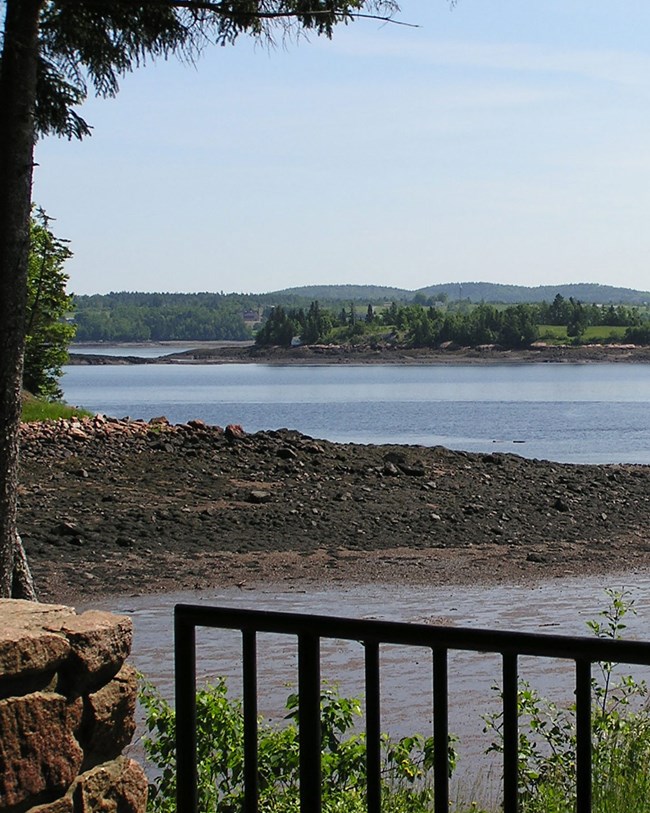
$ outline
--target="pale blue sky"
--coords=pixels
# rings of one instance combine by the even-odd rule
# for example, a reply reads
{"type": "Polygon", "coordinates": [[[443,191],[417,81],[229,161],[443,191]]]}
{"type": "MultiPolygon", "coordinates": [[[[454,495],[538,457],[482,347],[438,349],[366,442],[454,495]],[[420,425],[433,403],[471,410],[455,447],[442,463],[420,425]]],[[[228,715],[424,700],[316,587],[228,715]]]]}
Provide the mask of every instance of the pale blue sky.
{"type": "Polygon", "coordinates": [[[644,0],[461,0],[452,11],[445,0],[406,0],[399,18],[420,25],[414,29],[363,21],[337,30],[332,41],[314,38],[268,50],[242,39],[233,47],[210,49],[194,68],[172,61],[145,67],[125,79],[116,100],[91,100],[82,111],[95,130],[82,144],[49,138],[38,144],[34,199],[56,219],[55,232],[71,241],[70,289],[79,293],[131,290],[261,292],[302,284],[382,284],[413,289],[437,283],[479,280],[530,285],[590,281],[648,290],[650,284],[650,3],[644,0]]]}

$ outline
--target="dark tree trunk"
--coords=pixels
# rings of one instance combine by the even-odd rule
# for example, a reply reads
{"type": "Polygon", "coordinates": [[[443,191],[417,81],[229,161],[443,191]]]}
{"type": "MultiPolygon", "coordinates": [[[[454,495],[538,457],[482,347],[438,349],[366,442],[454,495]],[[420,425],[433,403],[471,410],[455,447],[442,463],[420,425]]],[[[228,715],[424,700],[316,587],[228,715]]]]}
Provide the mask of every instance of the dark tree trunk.
{"type": "Polygon", "coordinates": [[[29,594],[29,580],[24,575],[25,559],[17,529],[18,450],[27,289],[27,271],[35,131],[34,120],[38,56],[38,21],[42,0],[7,0],[3,50],[0,68],[0,213],[0,597],[29,594]]]}

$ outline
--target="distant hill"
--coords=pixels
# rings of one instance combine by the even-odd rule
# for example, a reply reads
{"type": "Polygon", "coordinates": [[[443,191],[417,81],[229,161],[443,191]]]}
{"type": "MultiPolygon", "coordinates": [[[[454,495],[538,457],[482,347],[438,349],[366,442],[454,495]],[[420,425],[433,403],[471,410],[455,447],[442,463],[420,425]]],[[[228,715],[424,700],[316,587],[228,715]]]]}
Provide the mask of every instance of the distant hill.
{"type": "Polygon", "coordinates": [[[438,284],[414,290],[368,285],[318,285],[297,287],[271,292],[265,296],[281,299],[293,297],[323,301],[357,301],[377,303],[384,301],[409,301],[419,294],[428,298],[445,295],[449,301],[466,300],[477,302],[513,304],[552,301],[558,293],[567,298],[572,297],[586,303],[642,305],[650,303],[650,292],[593,283],[575,283],[532,287],[483,282],[463,282],[438,284]]]}
{"type": "Polygon", "coordinates": [[[450,300],[467,299],[473,302],[482,302],[513,304],[552,301],[558,293],[565,298],[572,297],[586,303],[607,304],[630,304],[641,305],[650,302],[650,292],[593,283],[575,283],[532,287],[481,282],[464,282],[435,285],[420,289],[417,293],[421,293],[428,297],[445,293],[450,300]]]}
{"type": "Polygon", "coordinates": [[[263,296],[268,297],[275,297],[279,300],[295,297],[302,299],[325,301],[338,300],[371,302],[375,303],[384,301],[389,302],[413,299],[415,292],[400,288],[371,285],[360,285],[346,284],[344,285],[315,285],[294,287],[271,292],[263,296]]]}

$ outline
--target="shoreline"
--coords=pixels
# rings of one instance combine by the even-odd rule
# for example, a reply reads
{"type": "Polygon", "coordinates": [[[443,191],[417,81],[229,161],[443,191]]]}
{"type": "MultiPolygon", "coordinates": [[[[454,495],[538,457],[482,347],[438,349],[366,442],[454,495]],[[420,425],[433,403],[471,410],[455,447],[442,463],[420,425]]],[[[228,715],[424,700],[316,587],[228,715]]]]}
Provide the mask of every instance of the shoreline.
{"type": "MultiPolygon", "coordinates": [[[[389,346],[374,349],[366,347],[317,345],[308,345],[289,348],[277,347],[259,348],[250,343],[208,343],[175,342],[167,345],[188,345],[188,350],[159,356],[148,357],[133,355],[121,356],[87,353],[75,353],[73,345],[67,364],[72,365],[190,364],[237,364],[241,363],[315,365],[413,364],[430,365],[481,364],[568,363],[650,363],[650,346],[614,345],[538,346],[520,350],[504,350],[491,346],[452,349],[404,348],[389,346]]],[[[164,343],[125,344],[125,347],[158,348],[164,349],[164,343]]],[[[83,345],[88,348],[94,345],[83,345]]]]}
{"type": "Polygon", "coordinates": [[[345,590],[365,590],[371,587],[387,588],[434,588],[447,589],[513,587],[533,589],[556,583],[560,584],[578,579],[607,581],[612,588],[633,586],[635,580],[650,580],[650,553],[639,563],[639,557],[630,557],[626,564],[614,569],[583,560],[568,565],[528,560],[501,573],[497,566],[499,551],[457,551],[441,556],[422,556],[422,552],[400,547],[383,551],[357,551],[341,549],[338,556],[346,563],[334,573],[330,569],[331,558],[324,548],[307,556],[296,553],[273,552],[253,558],[249,553],[206,557],[198,559],[212,575],[204,580],[178,577],[187,561],[183,555],[169,556],[166,563],[174,575],[164,579],[124,590],[105,587],[95,592],[47,589],[47,602],[89,606],[93,603],[121,602],[126,598],[139,598],[177,593],[196,594],[198,598],[215,590],[236,588],[247,594],[278,592],[300,595],[315,592],[345,590]]]}

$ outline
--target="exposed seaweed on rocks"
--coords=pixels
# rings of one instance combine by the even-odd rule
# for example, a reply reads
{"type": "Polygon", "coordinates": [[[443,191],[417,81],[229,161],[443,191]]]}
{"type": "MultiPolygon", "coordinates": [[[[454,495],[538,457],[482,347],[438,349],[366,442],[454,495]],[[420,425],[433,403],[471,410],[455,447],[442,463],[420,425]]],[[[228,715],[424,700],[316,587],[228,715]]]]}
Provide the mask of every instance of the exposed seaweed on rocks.
{"type": "Polygon", "coordinates": [[[402,583],[501,581],[646,567],[650,562],[650,467],[637,465],[576,465],[526,459],[510,454],[473,454],[436,447],[342,444],[319,440],[285,429],[247,434],[238,426],[219,428],[196,421],[171,426],[163,416],[148,422],[98,417],[23,425],[21,450],[20,528],[42,597],[53,600],[115,592],[126,593],[272,581],[331,582],[398,581],[402,583]]]}

